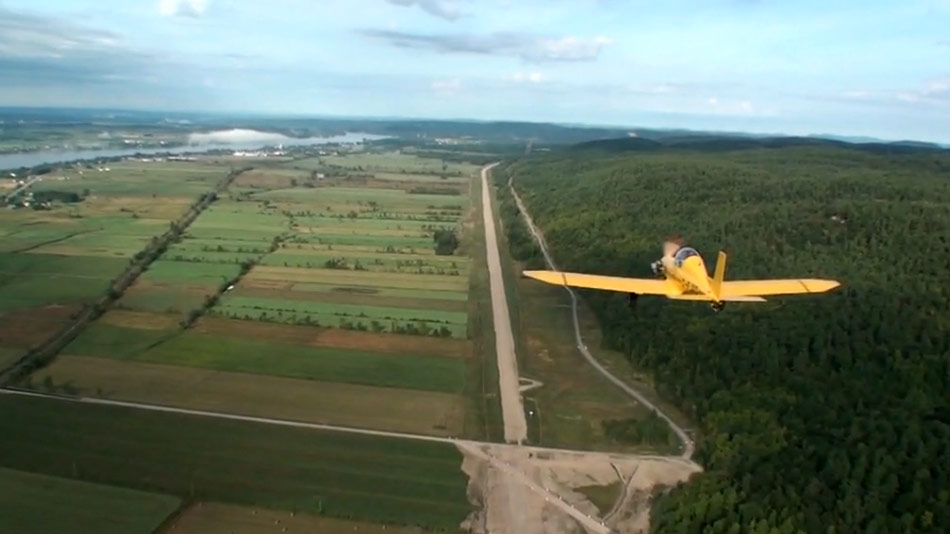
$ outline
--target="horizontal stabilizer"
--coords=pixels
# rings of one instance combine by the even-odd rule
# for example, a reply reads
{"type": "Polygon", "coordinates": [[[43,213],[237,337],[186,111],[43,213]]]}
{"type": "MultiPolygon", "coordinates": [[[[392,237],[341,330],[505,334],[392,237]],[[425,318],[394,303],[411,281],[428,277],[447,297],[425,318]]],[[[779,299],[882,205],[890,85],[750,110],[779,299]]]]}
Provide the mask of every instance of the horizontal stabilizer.
{"type": "MultiPolygon", "coordinates": [[[[719,301],[732,302],[766,302],[766,299],[758,296],[738,295],[721,297],[720,297],[719,301]]],[[[683,294],[681,295],[669,295],[670,299],[678,300],[699,301],[712,301],[713,299],[707,295],[695,294],[683,294]]]]}

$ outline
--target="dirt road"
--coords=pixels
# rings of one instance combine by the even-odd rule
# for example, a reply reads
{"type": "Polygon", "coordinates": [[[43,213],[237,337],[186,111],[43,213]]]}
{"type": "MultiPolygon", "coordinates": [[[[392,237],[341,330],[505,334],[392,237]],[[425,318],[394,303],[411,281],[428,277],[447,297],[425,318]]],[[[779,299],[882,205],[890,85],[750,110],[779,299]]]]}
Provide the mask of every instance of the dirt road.
{"type": "MultiPolygon", "coordinates": [[[[683,429],[658,407],[643,395],[612,374],[597,361],[589,351],[581,336],[578,315],[578,300],[576,294],[570,287],[564,286],[571,298],[576,345],[580,353],[597,371],[631,397],[649,409],[654,411],[665,420],[683,444],[681,454],[683,458],[690,459],[694,453],[695,445],[693,441],[683,429]]],[[[508,180],[508,186],[524,219],[541,250],[548,268],[554,271],[558,270],[542,236],[514,188],[511,179],[508,180]]]]}
{"type": "Polygon", "coordinates": [[[504,425],[504,437],[506,442],[521,444],[527,437],[527,426],[522,397],[520,393],[518,367],[505,290],[489,188],[488,173],[497,163],[486,166],[481,170],[482,188],[482,200],[487,260],[490,278],[491,298],[501,402],[504,425]]]}

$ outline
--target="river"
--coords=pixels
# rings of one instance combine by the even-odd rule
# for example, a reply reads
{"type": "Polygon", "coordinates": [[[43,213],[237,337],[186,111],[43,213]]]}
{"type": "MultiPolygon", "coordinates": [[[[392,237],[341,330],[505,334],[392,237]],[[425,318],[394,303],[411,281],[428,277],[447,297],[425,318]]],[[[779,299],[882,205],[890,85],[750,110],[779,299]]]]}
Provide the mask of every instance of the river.
{"type": "Polygon", "coordinates": [[[258,149],[268,146],[304,146],[337,143],[355,143],[388,138],[389,136],[352,132],[337,136],[323,137],[296,138],[265,132],[256,132],[248,130],[229,130],[202,134],[192,134],[187,145],[174,147],[72,150],[58,150],[54,149],[31,152],[7,154],[0,154],[0,169],[9,169],[75,161],[127,156],[138,154],[188,154],[201,153],[214,150],[249,150],[258,149]],[[248,135],[251,131],[258,135],[248,135]]]}

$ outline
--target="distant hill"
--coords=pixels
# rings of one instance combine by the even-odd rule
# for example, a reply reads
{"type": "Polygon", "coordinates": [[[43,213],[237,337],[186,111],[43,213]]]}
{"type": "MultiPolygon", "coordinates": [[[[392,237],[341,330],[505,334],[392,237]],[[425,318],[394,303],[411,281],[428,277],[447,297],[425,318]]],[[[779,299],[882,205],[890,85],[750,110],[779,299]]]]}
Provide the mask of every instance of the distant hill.
{"type": "Polygon", "coordinates": [[[939,144],[907,141],[853,143],[848,141],[809,137],[764,137],[760,138],[727,136],[719,137],[711,135],[694,134],[660,139],[650,139],[639,137],[629,137],[590,141],[573,145],[572,150],[591,150],[609,152],[648,151],[649,150],[682,150],[708,152],[743,150],[759,148],[780,148],[801,146],[850,148],[880,154],[904,154],[945,150],[939,144]]]}

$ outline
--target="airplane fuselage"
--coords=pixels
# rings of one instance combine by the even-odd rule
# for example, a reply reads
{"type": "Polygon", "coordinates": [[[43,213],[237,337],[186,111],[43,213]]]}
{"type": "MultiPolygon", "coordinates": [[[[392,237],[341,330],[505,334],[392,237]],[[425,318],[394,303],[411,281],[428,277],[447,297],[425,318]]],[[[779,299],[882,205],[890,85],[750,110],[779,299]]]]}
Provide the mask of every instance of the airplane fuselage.
{"type": "Polygon", "coordinates": [[[707,296],[715,300],[707,270],[701,256],[692,256],[679,263],[672,257],[663,257],[661,261],[667,279],[678,286],[681,294],[695,294],[707,296]]]}

